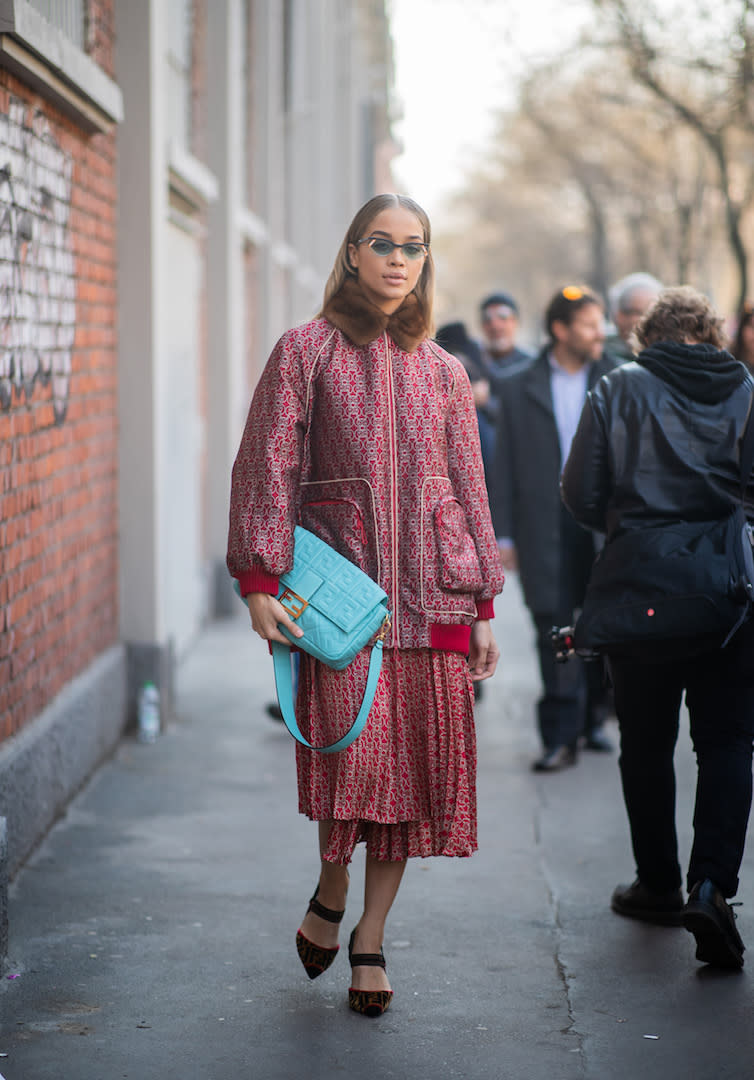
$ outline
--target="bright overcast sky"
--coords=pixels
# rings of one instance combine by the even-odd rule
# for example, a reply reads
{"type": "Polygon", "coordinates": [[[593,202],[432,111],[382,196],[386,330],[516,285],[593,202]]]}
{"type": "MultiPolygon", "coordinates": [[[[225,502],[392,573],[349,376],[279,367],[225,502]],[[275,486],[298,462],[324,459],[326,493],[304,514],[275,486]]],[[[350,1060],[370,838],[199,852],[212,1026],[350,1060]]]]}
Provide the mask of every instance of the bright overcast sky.
{"type": "Polygon", "coordinates": [[[395,130],[404,152],[395,160],[394,171],[399,187],[421,203],[432,217],[436,217],[446,195],[461,183],[465,167],[476,159],[492,133],[494,110],[511,103],[516,79],[526,66],[526,58],[541,57],[575,37],[587,18],[588,8],[584,0],[455,0],[389,0],[396,70],[396,95],[404,113],[395,130]]]}

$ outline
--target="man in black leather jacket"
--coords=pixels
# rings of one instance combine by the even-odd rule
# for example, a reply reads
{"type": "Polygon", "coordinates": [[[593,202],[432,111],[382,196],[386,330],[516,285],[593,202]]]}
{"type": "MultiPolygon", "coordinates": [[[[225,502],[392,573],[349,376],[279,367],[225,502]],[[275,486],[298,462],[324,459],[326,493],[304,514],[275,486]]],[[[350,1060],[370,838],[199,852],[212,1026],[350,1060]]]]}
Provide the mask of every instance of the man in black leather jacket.
{"type": "MultiPolygon", "coordinates": [[[[696,937],[698,959],[722,968],[741,968],[744,948],[727,900],[736,894],[752,797],[752,744],[754,737],[754,621],[746,622],[726,646],[710,637],[635,645],[630,654],[607,650],[621,735],[620,769],[637,870],[635,883],[615,888],[611,907],[622,915],[664,925],[685,925],[696,937]],[[684,690],[698,766],[693,847],[687,873],[688,901],[684,906],[676,837],[674,751],[684,690]]],[[[754,380],[723,348],[722,322],[704,296],[686,287],[664,291],[639,325],[637,335],[643,350],[636,359],[612,371],[589,393],[562,477],[562,499],[579,523],[606,534],[606,542],[652,526],[724,517],[739,500],[741,440],[751,405],[754,380]]],[[[750,478],[745,500],[747,517],[754,517],[754,486],[750,478]]]]}

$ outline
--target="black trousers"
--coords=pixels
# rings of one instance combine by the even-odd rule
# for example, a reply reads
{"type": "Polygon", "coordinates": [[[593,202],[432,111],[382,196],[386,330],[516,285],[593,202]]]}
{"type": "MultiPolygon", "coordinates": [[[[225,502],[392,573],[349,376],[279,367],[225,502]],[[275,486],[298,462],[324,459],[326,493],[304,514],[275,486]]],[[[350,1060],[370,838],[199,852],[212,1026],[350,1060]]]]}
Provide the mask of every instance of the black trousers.
{"type": "Polygon", "coordinates": [[[594,536],[578,525],[566,509],[561,507],[560,575],[557,594],[549,611],[532,613],[537,636],[537,647],[543,692],[537,707],[540,736],[546,750],[565,745],[573,745],[581,734],[588,733],[604,721],[608,699],[602,661],[586,661],[575,656],[565,663],[556,662],[550,635],[552,627],[573,625],[575,611],[582,605],[595,554],[594,536]]]}
{"type": "Polygon", "coordinates": [[[726,648],[659,663],[657,647],[644,659],[609,656],[609,665],[621,735],[620,769],[638,877],[649,889],[663,893],[681,885],[675,818],[676,785],[673,759],[679,725],[679,711],[684,689],[698,771],[694,817],[694,838],[687,875],[687,888],[709,877],[728,898],[736,894],[752,797],[752,746],[754,739],[754,620],[745,625],[726,648]]]}
{"type": "Polygon", "coordinates": [[[607,712],[607,691],[602,660],[586,661],[574,656],[564,663],[556,661],[551,641],[551,630],[554,625],[563,626],[573,622],[573,610],[545,615],[534,615],[540,672],[543,684],[543,693],[537,704],[537,716],[540,736],[545,750],[575,745],[580,735],[589,733],[603,724],[607,712]]]}

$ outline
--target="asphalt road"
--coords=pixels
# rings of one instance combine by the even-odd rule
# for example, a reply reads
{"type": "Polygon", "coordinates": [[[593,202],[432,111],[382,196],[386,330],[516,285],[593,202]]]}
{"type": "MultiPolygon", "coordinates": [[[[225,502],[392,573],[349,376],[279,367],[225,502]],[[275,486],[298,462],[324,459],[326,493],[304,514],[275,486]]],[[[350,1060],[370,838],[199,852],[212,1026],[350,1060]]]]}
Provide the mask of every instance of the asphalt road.
{"type": "MultiPolygon", "coordinates": [[[[751,973],[754,969],[754,853],[748,852],[742,875],[738,928],[753,950],[743,974],[716,973],[696,963],[692,937],[683,930],[643,926],[612,914],[608,902],[614,884],[632,880],[633,870],[615,755],[583,754],[576,768],[544,777],[529,770],[538,749],[532,709],[539,689],[531,634],[514,579],[508,583],[495,625],[504,660],[478,708],[480,852],[470,860],[411,861],[389,925],[384,948],[396,997],[388,1014],[370,1021],[347,1010],[349,971],[344,952],[322,977],[310,983],[299,964],[293,940],[317,875],[315,826],[297,815],[292,740],[263,710],[273,695],[271,662],[243,616],[211,626],[180,667],[177,722],[151,747],[125,738],[113,760],[102,767],[10,886],[11,959],[0,985],[0,1072],[5,1080],[325,1080],[333,1077],[418,1080],[749,1080],[754,1074],[751,973]]],[[[694,765],[685,728],[678,751],[679,829],[684,859],[690,847],[694,765]]],[[[363,887],[363,853],[359,848],[352,870],[352,897],[363,887]]],[[[359,913],[351,901],[344,938],[359,913]]]]}

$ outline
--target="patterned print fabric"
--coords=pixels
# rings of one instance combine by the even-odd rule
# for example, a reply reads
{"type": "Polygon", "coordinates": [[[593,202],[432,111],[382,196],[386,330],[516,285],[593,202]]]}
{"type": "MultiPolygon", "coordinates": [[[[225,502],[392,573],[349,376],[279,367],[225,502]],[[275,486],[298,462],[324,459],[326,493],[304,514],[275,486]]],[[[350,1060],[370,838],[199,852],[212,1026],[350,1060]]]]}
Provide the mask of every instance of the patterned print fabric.
{"type": "MultiPolygon", "coordinates": [[[[476,850],[476,754],[472,692],[465,654],[474,618],[492,618],[493,599],[504,584],[487,498],[474,404],[468,379],[461,363],[425,338],[407,353],[385,331],[359,347],[328,319],[319,318],[289,331],[279,340],[257,385],[233,472],[227,565],[243,591],[277,592],[277,579],[292,566],[294,527],[299,523],[353,562],[385,590],[392,616],[376,698],[364,731],[346,751],[325,755],[296,746],[300,810],[314,820],[335,820],[325,859],[347,865],[357,842],[365,840],[369,854],[382,861],[434,855],[469,856],[476,850]]],[[[316,745],[332,743],[352,724],[362,698],[369,656],[364,650],[346,670],[334,671],[302,652],[296,713],[300,730],[316,745]]]]}
{"type": "Polygon", "coordinates": [[[467,376],[460,362],[425,340],[412,354],[402,351],[385,335],[359,349],[323,318],[288,331],[277,345],[257,385],[233,472],[227,567],[242,585],[255,569],[277,577],[292,565],[294,526],[300,523],[357,565],[387,592],[394,622],[386,646],[412,648],[433,646],[433,626],[471,626],[481,603],[491,604],[504,585],[484,482],[475,409],[467,376]]]}
{"type": "MultiPolygon", "coordinates": [[[[342,752],[325,756],[296,744],[300,811],[315,820],[335,820],[324,859],[346,865],[357,843],[365,840],[368,853],[377,859],[394,861],[417,856],[469,856],[477,849],[476,785],[476,743],[473,715],[473,694],[465,657],[458,653],[426,649],[404,650],[388,649],[385,654],[374,704],[362,735],[342,752]]],[[[302,732],[313,742],[323,744],[339,738],[350,725],[361,701],[369,655],[365,649],[345,671],[335,671],[302,653],[296,716],[302,732]]]]}

